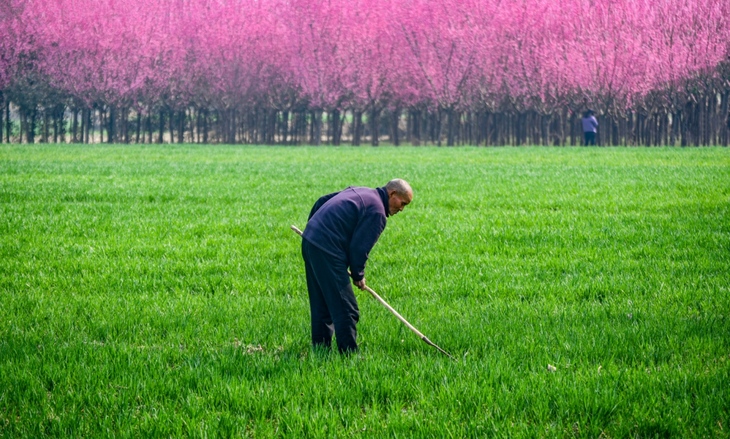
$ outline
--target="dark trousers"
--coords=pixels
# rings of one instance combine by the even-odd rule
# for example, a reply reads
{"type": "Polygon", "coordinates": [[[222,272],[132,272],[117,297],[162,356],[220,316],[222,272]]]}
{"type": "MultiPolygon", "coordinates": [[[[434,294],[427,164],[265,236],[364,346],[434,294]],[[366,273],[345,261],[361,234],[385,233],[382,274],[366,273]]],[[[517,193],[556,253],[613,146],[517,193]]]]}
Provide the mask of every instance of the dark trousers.
{"type": "Polygon", "coordinates": [[[585,138],[584,143],[585,146],[592,145],[596,145],[596,132],[588,131],[583,133],[585,138]]]}
{"type": "Polygon", "coordinates": [[[356,298],[351,285],[346,260],[341,260],[322,251],[303,238],[302,243],[302,254],[305,262],[306,276],[310,304],[312,339],[312,345],[330,347],[333,333],[335,333],[337,346],[340,352],[352,352],[358,349],[356,341],[357,336],[356,325],[359,320],[359,311],[356,298]]]}

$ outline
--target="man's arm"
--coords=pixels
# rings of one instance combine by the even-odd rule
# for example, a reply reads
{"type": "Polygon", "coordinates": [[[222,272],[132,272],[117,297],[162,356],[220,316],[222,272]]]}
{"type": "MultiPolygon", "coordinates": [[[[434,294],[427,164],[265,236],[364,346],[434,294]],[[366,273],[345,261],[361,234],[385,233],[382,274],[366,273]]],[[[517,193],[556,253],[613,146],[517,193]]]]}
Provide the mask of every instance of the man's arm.
{"type": "Polygon", "coordinates": [[[386,220],[384,216],[375,215],[365,216],[355,229],[350,245],[349,254],[349,261],[351,277],[356,284],[364,278],[365,274],[365,266],[371,250],[374,246],[386,225],[386,220]]]}

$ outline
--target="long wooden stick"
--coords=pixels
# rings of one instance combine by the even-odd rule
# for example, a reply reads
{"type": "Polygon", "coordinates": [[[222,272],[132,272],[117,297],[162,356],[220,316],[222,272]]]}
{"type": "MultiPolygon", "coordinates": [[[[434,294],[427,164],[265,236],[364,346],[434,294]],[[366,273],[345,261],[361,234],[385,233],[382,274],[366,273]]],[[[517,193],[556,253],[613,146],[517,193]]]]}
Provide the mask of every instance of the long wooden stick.
{"type": "MultiPolygon", "coordinates": [[[[379,302],[394,315],[424,342],[429,345],[435,348],[440,352],[454,360],[457,360],[447,352],[431,341],[422,333],[412,325],[394,309],[379,295],[372,289],[366,285],[364,289],[374,297],[379,302]]],[[[303,233],[300,229],[293,225],[290,228],[302,237],[303,233]]]]}

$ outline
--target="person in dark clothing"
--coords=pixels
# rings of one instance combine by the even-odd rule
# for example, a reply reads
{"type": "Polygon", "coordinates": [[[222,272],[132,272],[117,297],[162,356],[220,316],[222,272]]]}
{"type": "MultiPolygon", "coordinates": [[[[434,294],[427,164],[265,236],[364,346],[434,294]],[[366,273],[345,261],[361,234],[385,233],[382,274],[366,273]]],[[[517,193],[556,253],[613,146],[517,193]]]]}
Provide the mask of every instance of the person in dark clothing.
{"type": "Polygon", "coordinates": [[[592,110],[588,110],[583,114],[583,118],[581,119],[584,136],[584,146],[592,145],[596,145],[596,137],[598,125],[598,122],[594,115],[594,113],[592,110]]]}
{"type": "Polygon", "coordinates": [[[358,350],[356,325],[359,320],[359,309],[350,281],[361,290],[365,289],[365,267],[369,254],[386,225],[387,217],[402,211],[413,199],[413,193],[409,184],[401,179],[395,179],[378,188],[352,187],[320,197],[311,210],[306,228],[303,233],[302,254],[305,263],[306,277],[310,303],[312,340],[312,346],[330,348],[334,331],[338,350],[343,353],[354,352],[358,350]]]}

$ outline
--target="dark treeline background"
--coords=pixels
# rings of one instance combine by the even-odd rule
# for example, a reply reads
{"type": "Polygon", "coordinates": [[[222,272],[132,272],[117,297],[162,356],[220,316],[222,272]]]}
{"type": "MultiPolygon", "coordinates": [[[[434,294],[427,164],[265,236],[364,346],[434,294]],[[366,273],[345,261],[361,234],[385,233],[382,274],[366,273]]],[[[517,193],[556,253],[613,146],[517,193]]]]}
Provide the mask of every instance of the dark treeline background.
{"type": "MultiPolygon", "coordinates": [[[[486,146],[509,145],[551,145],[558,146],[579,145],[584,141],[580,121],[581,112],[568,109],[559,113],[541,114],[534,111],[516,112],[425,110],[412,109],[384,110],[377,114],[347,111],[330,113],[310,111],[306,108],[284,111],[262,107],[223,111],[194,107],[176,110],[164,108],[148,112],[102,106],[91,108],[70,107],[63,104],[22,109],[5,100],[2,118],[2,142],[9,143],[206,143],[308,145],[379,145],[385,143],[395,145],[465,145],[486,146]]],[[[711,96],[670,111],[635,111],[622,114],[599,114],[598,145],[651,146],[728,146],[730,139],[730,119],[728,115],[728,92],[715,97],[711,96]]]]}
{"type": "MultiPolygon", "coordinates": [[[[310,109],[305,105],[284,110],[261,106],[221,110],[193,105],[183,108],[161,106],[154,108],[121,108],[98,104],[90,108],[75,105],[74,100],[57,93],[37,93],[29,84],[29,89],[17,88],[1,95],[0,132],[4,143],[200,143],[314,145],[381,145],[468,145],[485,146],[508,145],[581,145],[583,137],[580,119],[586,106],[566,107],[561,111],[544,114],[531,109],[501,108],[460,111],[449,109],[408,108],[361,112],[348,110],[326,112],[310,109]]],[[[666,96],[655,95],[643,105],[630,111],[597,113],[599,124],[598,144],[634,146],[687,146],[728,145],[730,138],[730,86],[708,87],[704,90],[697,89],[679,105],[669,105],[666,96]]]]}

